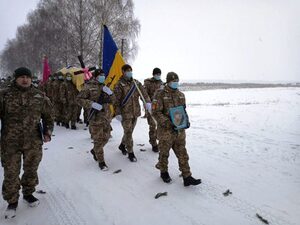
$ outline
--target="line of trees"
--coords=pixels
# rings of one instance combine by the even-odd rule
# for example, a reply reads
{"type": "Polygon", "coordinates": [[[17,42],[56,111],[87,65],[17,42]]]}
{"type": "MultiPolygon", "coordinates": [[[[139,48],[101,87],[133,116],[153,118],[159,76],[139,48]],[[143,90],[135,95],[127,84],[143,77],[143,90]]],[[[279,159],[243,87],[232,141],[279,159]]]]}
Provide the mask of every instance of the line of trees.
{"type": "Polygon", "coordinates": [[[18,27],[15,38],[8,41],[0,56],[0,63],[1,69],[6,76],[11,74],[17,67],[26,66],[32,69],[34,73],[38,74],[42,72],[42,60],[45,54],[48,58],[51,69],[55,71],[67,65],[80,66],[77,57],[81,53],[86,65],[101,65],[103,24],[107,25],[118,47],[121,48],[122,38],[123,40],[123,56],[126,61],[134,59],[137,53],[138,47],[136,39],[140,31],[140,23],[138,19],[134,17],[134,5],[132,0],[40,0],[36,9],[27,16],[28,23],[18,27]]]}

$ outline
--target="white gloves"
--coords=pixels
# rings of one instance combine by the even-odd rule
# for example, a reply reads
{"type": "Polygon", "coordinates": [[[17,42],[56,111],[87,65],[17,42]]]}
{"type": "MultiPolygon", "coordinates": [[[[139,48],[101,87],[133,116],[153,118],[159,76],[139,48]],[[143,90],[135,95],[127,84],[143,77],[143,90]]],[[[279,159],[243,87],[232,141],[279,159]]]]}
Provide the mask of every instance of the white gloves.
{"type": "Polygon", "coordinates": [[[117,120],[121,122],[122,122],[122,115],[117,115],[115,116],[116,120],[117,120]]]}
{"type": "Polygon", "coordinates": [[[148,112],[151,113],[152,109],[152,105],[149,101],[147,104],[146,102],[146,107],[145,107],[148,112]]]}
{"type": "Polygon", "coordinates": [[[104,90],[102,91],[109,95],[112,95],[113,93],[109,87],[105,86],[104,85],[102,90],[104,90]]]}
{"type": "Polygon", "coordinates": [[[93,102],[91,106],[92,108],[98,110],[99,111],[103,108],[102,105],[95,102],[93,102]]]}

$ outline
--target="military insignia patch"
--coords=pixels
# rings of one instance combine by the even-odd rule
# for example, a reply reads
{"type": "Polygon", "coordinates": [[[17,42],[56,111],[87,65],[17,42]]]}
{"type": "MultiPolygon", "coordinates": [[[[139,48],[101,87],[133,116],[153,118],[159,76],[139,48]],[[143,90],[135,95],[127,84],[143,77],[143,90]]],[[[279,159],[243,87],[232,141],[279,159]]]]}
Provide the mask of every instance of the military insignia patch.
{"type": "Polygon", "coordinates": [[[153,101],[152,104],[152,111],[155,111],[157,108],[157,101],[153,101]]]}
{"type": "Polygon", "coordinates": [[[171,120],[172,124],[175,126],[175,130],[188,129],[190,125],[188,116],[184,107],[182,106],[178,106],[169,109],[169,113],[171,120]]]}

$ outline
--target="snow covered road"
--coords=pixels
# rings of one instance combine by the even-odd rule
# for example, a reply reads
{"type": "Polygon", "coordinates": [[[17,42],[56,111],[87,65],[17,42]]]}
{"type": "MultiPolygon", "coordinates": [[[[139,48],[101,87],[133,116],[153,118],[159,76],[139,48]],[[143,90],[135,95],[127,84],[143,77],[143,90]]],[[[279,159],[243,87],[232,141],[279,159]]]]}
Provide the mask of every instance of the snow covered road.
{"type": "MultiPolygon", "coordinates": [[[[89,152],[92,146],[88,131],[84,129],[84,125],[80,125],[78,130],[69,130],[56,126],[52,143],[44,145],[44,154],[39,171],[40,183],[37,189],[45,190],[47,194],[36,194],[41,203],[37,208],[29,208],[21,200],[17,213],[17,217],[8,221],[1,215],[0,224],[41,225],[133,225],[148,224],[163,225],[167,224],[180,225],[229,225],[238,224],[254,225],[265,224],[256,217],[257,213],[274,225],[295,225],[300,224],[300,88],[269,88],[267,89],[241,89],[186,92],[187,108],[192,126],[187,131],[187,144],[193,176],[202,179],[203,183],[196,187],[184,187],[178,169],[176,158],[172,152],[170,159],[170,175],[173,179],[172,184],[165,184],[160,179],[158,170],[154,168],[158,154],[152,152],[148,140],[148,128],[146,120],[140,118],[134,133],[134,148],[138,161],[132,164],[118,149],[123,129],[118,121],[113,120],[112,124],[113,128],[112,137],[105,148],[105,157],[109,170],[105,172],[101,171],[89,152]],[[168,195],[155,199],[154,196],[159,192],[168,192],[168,195]],[[229,188],[233,194],[226,197],[222,194],[229,188]],[[119,173],[112,173],[119,169],[123,170],[119,173]]],[[[7,205],[1,198],[0,203],[0,211],[4,212],[7,205]]],[[[0,167],[0,179],[3,180],[3,169],[0,167]]]]}

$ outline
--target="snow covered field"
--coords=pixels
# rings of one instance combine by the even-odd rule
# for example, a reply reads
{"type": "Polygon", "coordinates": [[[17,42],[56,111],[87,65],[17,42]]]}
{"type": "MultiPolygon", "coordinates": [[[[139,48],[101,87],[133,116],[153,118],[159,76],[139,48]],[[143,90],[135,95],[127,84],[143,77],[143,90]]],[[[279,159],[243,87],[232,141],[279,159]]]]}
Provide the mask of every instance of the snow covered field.
{"type": "MultiPolygon", "coordinates": [[[[161,181],[158,170],[154,168],[158,154],[152,152],[148,140],[148,128],[146,120],[140,118],[134,133],[134,148],[138,161],[132,164],[118,149],[122,133],[121,125],[117,120],[112,121],[113,130],[111,139],[105,148],[105,155],[109,170],[105,172],[101,171],[89,152],[92,146],[88,131],[82,125],[75,131],[56,126],[52,143],[44,145],[44,156],[39,170],[40,184],[37,188],[46,191],[46,194],[36,194],[41,203],[37,208],[30,208],[20,200],[16,218],[6,221],[0,216],[0,224],[41,225],[164,225],[255,225],[264,223],[257,218],[256,212],[273,225],[300,225],[300,88],[270,88],[268,89],[238,89],[186,92],[187,106],[191,124],[191,128],[187,130],[187,147],[190,157],[190,164],[194,178],[201,178],[203,183],[195,187],[184,187],[180,178],[176,159],[173,152],[170,157],[170,174],[173,179],[172,184],[166,184],[161,181]],[[159,192],[168,192],[168,195],[155,199],[154,196],[159,192]],[[228,196],[222,195],[228,188],[233,193],[228,196]],[[119,173],[112,173],[119,169],[123,170],[119,173]]],[[[1,198],[0,203],[0,211],[4,212],[7,205],[1,198]]],[[[0,167],[0,179],[3,180],[3,169],[0,167]]]]}

